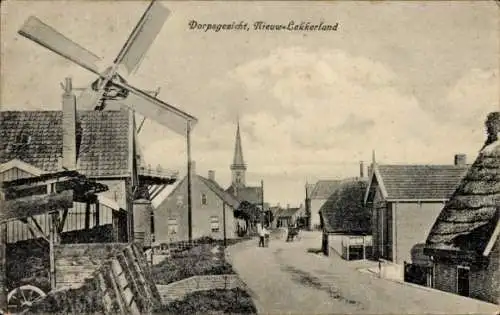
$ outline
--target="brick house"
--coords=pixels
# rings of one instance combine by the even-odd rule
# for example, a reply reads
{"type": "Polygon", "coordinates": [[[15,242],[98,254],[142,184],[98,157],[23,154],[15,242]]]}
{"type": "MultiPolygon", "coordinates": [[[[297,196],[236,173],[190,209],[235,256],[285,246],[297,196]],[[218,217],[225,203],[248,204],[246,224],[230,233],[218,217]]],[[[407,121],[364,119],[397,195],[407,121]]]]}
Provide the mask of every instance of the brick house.
{"type": "Polygon", "coordinates": [[[495,124],[495,135],[491,136],[462,181],[442,210],[427,237],[424,253],[432,258],[433,265],[433,288],[470,297],[496,304],[500,304],[500,158],[500,143],[498,136],[500,129],[500,111],[489,115],[489,122],[495,124]]]}
{"type": "Polygon", "coordinates": [[[274,221],[272,225],[274,227],[287,227],[292,226],[298,223],[299,218],[305,217],[305,206],[301,204],[300,207],[291,207],[287,206],[287,208],[280,208],[273,213],[274,217],[274,221]]]}
{"type": "Polygon", "coordinates": [[[428,261],[423,258],[422,248],[417,253],[418,245],[424,243],[428,232],[439,214],[444,204],[448,200],[468,168],[463,155],[455,155],[455,164],[449,165],[380,165],[374,161],[364,200],[365,205],[371,209],[372,215],[373,259],[383,259],[391,263],[393,268],[390,276],[402,280],[404,276],[403,267],[405,263],[421,263],[428,266],[428,261]]]}
{"type": "MultiPolygon", "coordinates": [[[[135,123],[133,113],[125,109],[100,111],[76,111],[76,99],[72,92],[63,94],[63,111],[0,111],[0,181],[6,181],[40,175],[44,173],[61,171],[65,168],[75,170],[91,179],[108,186],[109,190],[99,195],[99,204],[74,203],[74,207],[70,211],[62,232],[88,229],[96,226],[109,225],[113,226],[113,241],[126,241],[130,230],[140,233],[140,237],[150,237],[151,221],[150,190],[160,190],[176,181],[176,172],[152,171],[146,168],[138,153],[135,123]],[[140,184],[134,199],[135,207],[131,202],[131,176],[136,173],[140,184]],[[135,227],[127,226],[127,217],[133,207],[135,219],[135,227]]],[[[29,228],[22,222],[15,221],[7,223],[7,242],[11,243],[32,238],[29,228]]],[[[45,235],[47,235],[49,222],[47,214],[32,218],[45,235]]]]}
{"type": "MultiPolygon", "coordinates": [[[[191,190],[192,202],[192,235],[193,239],[204,237],[210,237],[216,239],[224,239],[224,232],[227,238],[238,238],[238,229],[245,229],[245,222],[235,218],[234,211],[238,209],[240,203],[238,199],[226,192],[216,183],[214,171],[209,171],[208,179],[196,174],[195,163],[192,162],[191,170],[192,170],[191,190]]],[[[155,238],[157,243],[167,243],[181,241],[185,241],[189,239],[188,234],[189,228],[188,224],[187,193],[187,175],[178,184],[161,204],[154,210],[155,214],[155,238]]]]}

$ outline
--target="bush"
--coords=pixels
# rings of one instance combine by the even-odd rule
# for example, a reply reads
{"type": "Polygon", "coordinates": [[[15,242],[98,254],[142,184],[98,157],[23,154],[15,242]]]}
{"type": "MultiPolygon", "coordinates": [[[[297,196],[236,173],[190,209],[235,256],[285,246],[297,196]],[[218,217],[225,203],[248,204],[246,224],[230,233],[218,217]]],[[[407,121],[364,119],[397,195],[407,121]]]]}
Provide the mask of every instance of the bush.
{"type": "Polygon", "coordinates": [[[210,313],[225,314],[256,314],[257,312],[256,308],[250,296],[243,290],[238,288],[229,290],[218,289],[212,290],[195,292],[187,295],[182,301],[175,301],[165,306],[163,306],[159,313],[164,314],[206,314],[210,313]]]}
{"type": "Polygon", "coordinates": [[[233,274],[234,272],[230,264],[225,261],[223,248],[219,248],[219,250],[215,255],[212,251],[216,245],[210,244],[202,244],[185,251],[173,254],[172,257],[168,258],[157,265],[152,267],[152,273],[155,280],[156,284],[164,285],[197,275],[210,275],[233,274]]]}
{"type": "Polygon", "coordinates": [[[33,305],[27,313],[28,314],[102,314],[104,310],[104,307],[102,303],[102,293],[98,287],[96,281],[88,280],[82,287],[75,289],[68,289],[50,292],[43,300],[33,305]]]}

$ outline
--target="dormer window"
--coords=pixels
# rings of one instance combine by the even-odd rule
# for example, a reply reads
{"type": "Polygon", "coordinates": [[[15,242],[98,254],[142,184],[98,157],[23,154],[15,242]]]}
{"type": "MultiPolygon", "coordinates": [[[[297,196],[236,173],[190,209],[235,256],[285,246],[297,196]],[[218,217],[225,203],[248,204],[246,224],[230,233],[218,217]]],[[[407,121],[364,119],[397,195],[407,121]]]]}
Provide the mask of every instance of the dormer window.
{"type": "Polygon", "coordinates": [[[30,144],[32,139],[31,136],[24,134],[20,134],[22,135],[17,135],[15,144],[18,145],[25,145],[30,144]]]}

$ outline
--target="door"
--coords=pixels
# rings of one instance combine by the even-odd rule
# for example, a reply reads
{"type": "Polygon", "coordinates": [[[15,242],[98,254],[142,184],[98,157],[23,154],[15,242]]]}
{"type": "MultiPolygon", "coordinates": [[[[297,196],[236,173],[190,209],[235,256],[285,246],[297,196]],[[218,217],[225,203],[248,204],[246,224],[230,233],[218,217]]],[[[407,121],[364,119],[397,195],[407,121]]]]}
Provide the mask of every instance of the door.
{"type": "Polygon", "coordinates": [[[460,295],[465,296],[469,296],[469,283],[470,271],[469,267],[458,266],[457,269],[457,293],[460,295]]]}

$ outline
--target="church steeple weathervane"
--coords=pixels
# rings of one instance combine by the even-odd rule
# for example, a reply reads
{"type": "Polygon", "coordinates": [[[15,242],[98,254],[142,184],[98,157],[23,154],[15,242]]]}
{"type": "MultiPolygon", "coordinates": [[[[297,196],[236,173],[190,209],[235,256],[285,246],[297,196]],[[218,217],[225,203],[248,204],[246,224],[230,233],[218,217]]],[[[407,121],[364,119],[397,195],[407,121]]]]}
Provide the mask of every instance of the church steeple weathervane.
{"type": "Polygon", "coordinates": [[[245,162],[244,164],[242,145],[240,131],[239,119],[238,118],[237,125],[233,162],[230,168],[232,172],[232,186],[237,187],[245,187],[245,172],[247,168],[245,162]]]}

